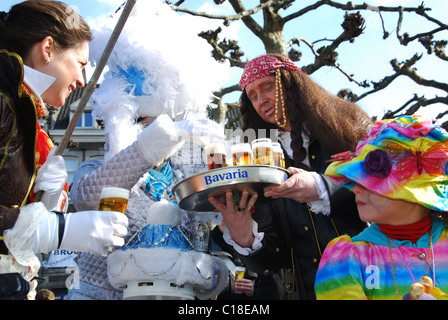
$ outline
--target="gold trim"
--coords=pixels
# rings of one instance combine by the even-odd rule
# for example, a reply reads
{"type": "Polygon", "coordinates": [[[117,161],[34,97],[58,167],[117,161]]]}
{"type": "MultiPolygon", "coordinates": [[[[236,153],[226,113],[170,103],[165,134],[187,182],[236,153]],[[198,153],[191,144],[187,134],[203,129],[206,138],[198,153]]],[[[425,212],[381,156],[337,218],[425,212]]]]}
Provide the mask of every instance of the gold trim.
{"type": "MultiPolygon", "coordinates": [[[[311,211],[309,206],[307,202],[308,213],[309,212],[313,227],[313,230],[315,235],[316,241],[320,255],[321,256],[322,256],[322,252],[318,241],[316,230],[314,223],[313,214],[311,211]]],[[[312,143],[314,143],[315,139],[314,139],[310,141],[309,142],[307,148],[307,155],[308,161],[311,168],[311,165],[309,149],[312,143]]],[[[336,233],[339,238],[340,234],[332,218],[330,216],[330,220],[336,233]]]]}
{"type": "Polygon", "coordinates": [[[320,256],[321,257],[322,257],[322,253],[318,239],[317,233],[313,217],[313,213],[312,213],[308,204],[309,203],[306,203],[307,207],[310,217],[312,225],[315,238],[318,249],[320,256]]]}
{"type": "Polygon", "coordinates": [[[290,251],[292,266],[292,270],[293,276],[292,274],[293,280],[292,288],[290,289],[289,290],[286,286],[285,289],[286,293],[291,294],[295,291],[296,281],[295,270],[294,253],[293,249],[291,246],[290,251]]]}
{"type": "Polygon", "coordinates": [[[340,238],[340,234],[332,218],[330,216],[330,219],[335,230],[338,238],[339,236],[340,238]]]}
{"type": "MultiPolygon", "coordinates": [[[[21,76],[19,84],[17,93],[18,93],[19,98],[28,97],[30,101],[34,107],[34,113],[36,124],[38,120],[37,117],[36,107],[32,99],[28,94],[23,92],[22,87],[23,82],[24,78],[24,69],[23,64],[24,66],[23,60],[20,55],[17,54],[4,49],[0,49],[0,54],[5,54],[9,56],[17,59],[20,65],[21,69],[21,76]]],[[[30,195],[36,176],[36,165],[34,162],[34,169],[28,189],[27,193],[20,207],[21,209],[25,205],[30,195]]],[[[16,114],[7,99],[5,98],[6,103],[10,109],[13,113],[16,120],[14,124],[14,130],[18,120],[16,114]]],[[[37,124],[36,126],[36,132],[34,140],[33,159],[35,159],[36,148],[37,142],[37,124]]],[[[8,142],[5,149],[5,156],[2,160],[0,166],[0,170],[3,166],[5,161],[6,161],[6,157],[8,153],[7,149],[10,142],[8,142]]],[[[2,92],[1,92],[4,97],[7,96],[2,92]]]]}

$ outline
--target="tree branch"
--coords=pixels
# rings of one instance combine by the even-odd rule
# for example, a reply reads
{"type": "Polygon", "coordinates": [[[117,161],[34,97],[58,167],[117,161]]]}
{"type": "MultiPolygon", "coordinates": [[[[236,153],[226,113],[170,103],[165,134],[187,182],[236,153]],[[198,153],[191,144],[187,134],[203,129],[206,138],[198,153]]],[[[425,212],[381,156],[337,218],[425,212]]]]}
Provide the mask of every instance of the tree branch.
{"type": "MultiPolygon", "coordinates": [[[[311,74],[323,66],[331,66],[336,68],[350,81],[364,88],[369,87],[369,83],[356,81],[353,75],[346,72],[337,62],[338,54],[336,50],[343,42],[348,41],[353,42],[355,38],[362,34],[364,30],[364,20],[360,13],[361,10],[373,11],[379,14],[382,23],[383,39],[388,37],[383,17],[384,12],[398,13],[396,35],[400,44],[405,45],[412,41],[418,40],[426,49],[429,54],[434,53],[438,58],[448,61],[448,56],[445,51],[448,41],[441,40],[433,41],[434,35],[448,29],[448,25],[432,17],[427,13],[432,9],[424,7],[424,3],[417,7],[389,6],[372,6],[367,3],[355,4],[350,1],[346,3],[330,0],[317,0],[312,4],[288,14],[284,18],[279,14],[280,10],[289,8],[295,0],[259,0],[259,5],[251,9],[246,9],[243,5],[241,0],[228,0],[236,14],[226,15],[214,15],[203,12],[197,12],[179,7],[185,0],[177,0],[176,5],[172,5],[169,0],[164,0],[176,11],[211,19],[223,20],[225,26],[231,21],[241,20],[248,29],[263,42],[266,52],[287,52],[284,48],[290,48],[289,54],[299,60],[302,53],[292,48],[294,44],[305,43],[310,49],[315,57],[315,62],[301,68],[304,72],[311,74]],[[346,11],[342,26],[344,30],[338,38],[330,40],[324,39],[318,41],[332,41],[327,45],[316,49],[317,41],[311,42],[302,37],[296,37],[285,44],[283,37],[283,29],[286,22],[302,16],[323,6],[327,6],[346,11]],[[406,13],[414,13],[437,25],[432,30],[419,33],[412,36],[402,30],[403,21],[406,13]],[[251,16],[263,10],[264,25],[259,25],[251,16]],[[349,13],[356,10],[357,13],[349,13]]],[[[352,94],[346,95],[349,100],[358,101],[389,86],[399,76],[404,75],[410,78],[419,85],[435,88],[448,92],[448,84],[426,79],[417,73],[417,69],[412,67],[421,59],[421,55],[416,54],[410,59],[401,63],[395,59],[390,62],[394,71],[392,75],[386,76],[378,82],[370,82],[373,88],[359,96],[352,94]]],[[[226,59],[234,66],[242,68],[245,63],[240,61],[244,55],[235,41],[219,40],[220,29],[204,32],[199,35],[207,40],[213,49],[213,56],[219,61],[226,59]]],[[[436,97],[428,100],[424,96],[420,97],[416,95],[396,110],[387,112],[385,116],[396,115],[400,113],[411,114],[423,107],[437,103],[448,104],[448,97],[436,97]]],[[[223,105],[222,97],[229,93],[240,89],[238,84],[223,89],[216,93],[216,100],[221,112],[219,117],[223,117],[223,111],[231,109],[230,104],[223,105]]],[[[222,4],[225,0],[214,0],[216,5],[222,4]]],[[[441,119],[448,111],[438,115],[441,119]]],[[[448,120],[444,125],[448,126],[448,120]]]]}
{"type": "MultiPolygon", "coordinates": [[[[394,111],[388,110],[383,117],[383,119],[394,118],[403,115],[412,115],[416,113],[421,107],[426,107],[438,103],[448,104],[448,97],[436,97],[432,99],[426,99],[425,96],[418,97],[415,93],[414,95],[415,96],[405,103],[405,104],[394,111]],[[408,108],[404,113],[398,114],[401,112],[408,107],[408,108]],[[409,107],[407,106],[414,102],[416,102],[409,107]]],[[[440,119],[448,113],[448,111],[441,113],[435,119],[440,119]]]]}
{"type": "Polygon", "coordinates": [[[402,75],[408,76],[410,78],[415,82],[420,85],[436,88],[444,91],[448,93],[448,84],[439,82],[432,80],[428,80],[418,75],[416,69],[412,67],[415,63],[421,59],[422,55],[415,54],[412,58],[400,63],[395,59],[391,60],[391,64],[395,72],[392,76],[387,76],[378,82],[372,82],[374,89],[363,94],[357,97],[354,101],[359,101],[367,96],[386,88],[390,84],[397,78],[402,75]]]}
{"type": "Polygon", "coordinates": [[[372,6],[367,3],[356,5],[351,2],[351,1],[344,4],[329,0],[321,0],[309,6],[291,14],[285,17],[284,18],[285,22],[292,20],[303,15],[324,5],[327,5],[335,8],[340,9],[347,11],[352,11],[367,10],[379,12],[398,12],[401,10],[408,12],[414,12],[418,13],[422,15],[426,11],[430,11],[431,9],[420,6],[416,8],[414,7],[400,7],[372,6]]]}
{"type": "MultiPolygon", "coordinates": [[[[303,38],[299,37],[298,37],[289,41],[286,45],[287,48],[292,46],[294,44],[300,45],[300,42],[304,42],[311,50],[315,57],[321,56],[320,55],[314,48],[314,43],[310,43],[309,41],[303,38]]],[[[345,76],[346,76],[349,81],[355,83],[359,86],[364,88],[369,87],[367,80],[360,82],[353,78],[353,75],[349,75],[348,73],[343,70],[339,64],[335,63],[334,66],[337,69],[345,76]]],[[[335,41],[334,39],[333,42],[335,41]]]]}
{"type": "Polygon", "coordinates": [[[343,21],[342,26],[344,30],[339,37],[332,42],[329,46],[324,46],[318,49],[315,55],[316,57],[315,62],[306,66],[302,67],[302,70],[308,74],[310,74],[314,72],[323,66],[336,66],[338,54],[335,49],[342,43],[346,41],[353,42],[355,38],[362,34],[364,27],[364,19],[358,11],[357,13],[350,14],[346,13],[343,21]]]}
{"type": "Polygon", "coordinates": [[[235,11],[238,13],[234,15],[215,15],[209,14],[205,12],[198,12],[194,11],[184,8],[182,8],[177,5],[170,4],[172,9],[178,12],[181,12],[195,16],[203,17],[211,19],[230,21],[240,20],[245,17],[248,17],[260,11],[265,8],[275,4],[279,0],[269,0],[252,9],[245,10],[240,2],[240,6],[241,10],[235,11]]]}
{"type": "Polygon", "coordinates": [[[416,69],[410,67],[414,64],[421,59],[422,55],[415,54],[412,58],[402,63],[398,63],[396,59],[392,60],[391,64],[393,68],[397,73],[401,75],[405,75],[412,79],[415,82],[420,85],[436,88],[444,91],[448,93],[448,84],[439,82],[434,80],[428,80],[418,75],[416,69]]]}
{"type": "Polygon", "coordinates": [[[296,44],[299,46],[300,46],[300,42],[304,42],[311,50],[315,57],[319,55],[314,48],[314,43],[310,43],[309,41],[304,38],[300,37],[297,37],[292,39],[286,44],[286,48],[288,48],[295,44],[296,44]]]}
{"type": "Polygon", "coordinates": [[[425,11],[429,10],[431,9],[426,9],[422,3],[415,12],[428,20],[438,25],[439,27],[431,31],[426,32],[418,34],[411,36],[407,33],[401,35],[401,29],[403,20],[403,16],[404,8],[399,6],[399,18],[397,24],[397,32],[396,30],[397,37],[401,45],[406,45],[410,42],[423,37],[427,37],[444,30],[448,30],[448,25],[443,23],[438,20],[427,15],[425,11]]]}
{"type": "Polygon", "coordinates": [[[231,86],[223,88],[218,92],[215,92],[214,95],[220,98],[227,94],[238,91],[241,91],[239,84],[236,84],[231,86]]]}
{"type": "Polygon", "coordinates": [[[350,75],[343,70],[340,66],[339,64],[335,64],[335,66],[334,67],[340,71],[350,82],[354,82],[355,83],[359,86],[364,88],[368,88],[370,86],[367,80],[365,80],[362,82],[360,82],[353,78],[354,74],[350,75]]]}
{"type": "Polygon", "coordinates": [[[241,61],[240,57],[245,54],[239,50],[240,48],[237,43],[237,41],[228,41],[225,39],[218,43],[219,39],[218,35],[221,31],[221,28],[219,28],[214,31],[212,30],[202,32],[197,35],[203,38],[213,47],[212,54],[215,60],[222,62],[225,60],[229,61],[231,66],[237,66],[243,68],[245,64],[241,61]],[[226,56],[226,53],[230,51],[230,57],[226,56]]]}
{"type": "Polygon", "coordinates": [[[432,41],[433,36],[431,35],[432,36],[423,37],[419,39],[419,42],[427,49],[427,53],[430,54],[435,53],[436,56],[443,60],[448,61],[448,56],[445,52],[446,46],[448,43],[448,41],[444,40],[436,41],[432,41]]]}
{"type": "Polygon", "coordinates": [[[384,77],[383,79],[377,82],[372,81],[373,87],[374,89],[371,90],[362,94],[363,95],[357,96],[354,100],[353,98],[353,102],[356,102],[366,97],[367,96],[384,89],[389,85],[397,78],[401,75],[399,74],[392,74],[394,75],[384,77]]]}

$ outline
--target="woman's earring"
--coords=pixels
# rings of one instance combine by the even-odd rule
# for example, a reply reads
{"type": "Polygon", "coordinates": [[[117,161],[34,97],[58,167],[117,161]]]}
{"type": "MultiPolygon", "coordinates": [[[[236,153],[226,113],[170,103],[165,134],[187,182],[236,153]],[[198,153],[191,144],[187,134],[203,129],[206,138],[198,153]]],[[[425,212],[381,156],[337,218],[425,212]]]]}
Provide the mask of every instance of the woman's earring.
{"type": "Polygon", "coordinates": [[[44,61],[44,64],[47,65],[50,63],[50,59],[48,57],[47,60],[44,61]]]}

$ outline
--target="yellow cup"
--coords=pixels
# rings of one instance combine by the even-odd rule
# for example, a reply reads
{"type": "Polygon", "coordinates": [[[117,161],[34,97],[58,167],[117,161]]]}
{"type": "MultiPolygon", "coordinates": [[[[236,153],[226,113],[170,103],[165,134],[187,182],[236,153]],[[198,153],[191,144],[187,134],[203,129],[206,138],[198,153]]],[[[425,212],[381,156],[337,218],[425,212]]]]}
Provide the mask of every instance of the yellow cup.
{"type": "Polygon", "coordinates": [[[265,138],[260,138],[262,139],[257,139],[252,142],[252,149],[255,160],[255,164],[260,165],[274,165],[273,152],[272,142],[271,139],[265,138]]]}
{"type": "Polygon", "coordinates": [[[240,143],[231,146],[232,158],[233,164],[234,166],[239,165],[253,165],[253,155],[252,150],[250,144],[246,143],[240,143]]]}
{"type": "Polygon", "coordinates": [[[101,211],[111,211],[120,212],[124,214],[127,206],[129,197],[130,191],[126,189],[115,187],[110,187],[108,186],[103,188],[102,193],[100,198],[98,210],[101,211]]]}

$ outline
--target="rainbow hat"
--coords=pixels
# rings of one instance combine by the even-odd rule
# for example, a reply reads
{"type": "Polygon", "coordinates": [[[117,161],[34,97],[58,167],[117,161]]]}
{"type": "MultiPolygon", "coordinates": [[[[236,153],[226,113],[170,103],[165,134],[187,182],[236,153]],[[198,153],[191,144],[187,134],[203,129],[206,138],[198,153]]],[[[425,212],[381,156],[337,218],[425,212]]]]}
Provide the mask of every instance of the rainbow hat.
{"type": "Polygon", "coordinates": [[[346,152],[332,156],[331,163],[325,173],[332,181],[351,189],[358,183],[373,192],[392,199],[398,199],[420,204],[432,210],[440,212],[448,212],[448,133],[439,126],[435,125],[433,121],[414,115],[412,116],[402,116],[396,119],[389,119],[378,121],[369,131],[364,140],[359,142],[355,152],[346,152]]]}

